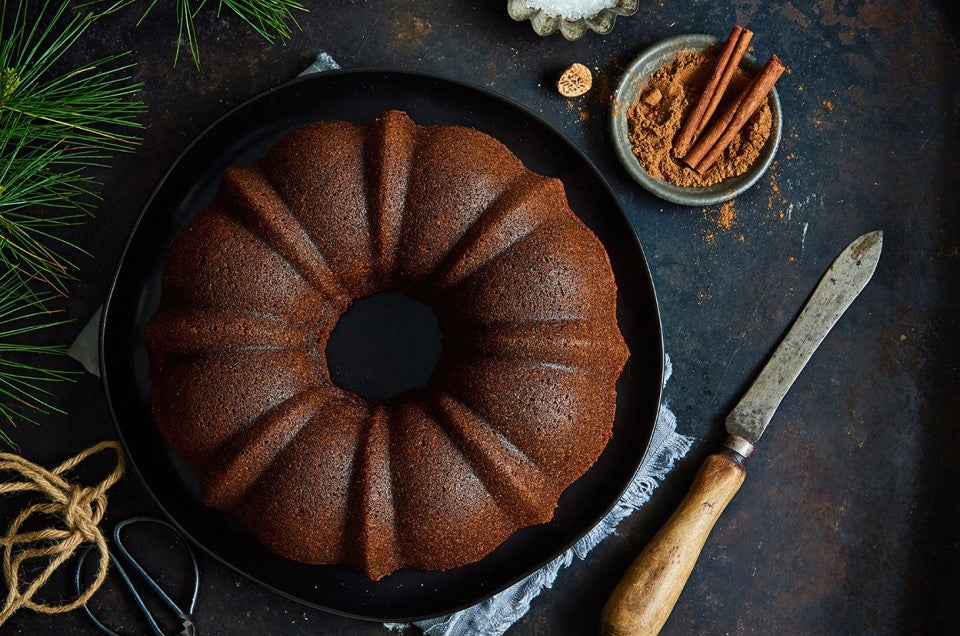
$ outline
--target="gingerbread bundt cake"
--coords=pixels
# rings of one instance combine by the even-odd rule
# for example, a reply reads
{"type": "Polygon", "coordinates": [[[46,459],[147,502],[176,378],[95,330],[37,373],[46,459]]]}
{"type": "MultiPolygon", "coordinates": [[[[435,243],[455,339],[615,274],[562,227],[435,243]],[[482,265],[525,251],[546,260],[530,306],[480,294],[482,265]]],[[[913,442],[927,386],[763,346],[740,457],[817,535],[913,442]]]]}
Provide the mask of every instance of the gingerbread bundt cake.
{"type": "Polygon", "coordinates": [[[346,563],[375,580],[403,567],[443,570],[480,560],[521,527],[550,520],[561,493],[593,464],[610,438],[615,411],[615,384],[628,355],[616,321],[616,287],[607,255],[598,240],[569,209],[561,182],[532,173],[500,142],[474,129],[450,126],[418,127],[403,112],[387,112],[371,123],[320,122],[283,137],[255,166],[226,169],[216,199],[179,230],[165,258],[160,306],[144,331],[150,362],[152,418],[174,451],[198,474],[206,504],[235,514],[268,549],[293,560],[318,564],[346,563]],[[326,362],[326,342],[342,314],[356,298],[397,289],[431,306],[444,333],[443,352],[426,386],[378,403],[333,384],[326,362]]]}

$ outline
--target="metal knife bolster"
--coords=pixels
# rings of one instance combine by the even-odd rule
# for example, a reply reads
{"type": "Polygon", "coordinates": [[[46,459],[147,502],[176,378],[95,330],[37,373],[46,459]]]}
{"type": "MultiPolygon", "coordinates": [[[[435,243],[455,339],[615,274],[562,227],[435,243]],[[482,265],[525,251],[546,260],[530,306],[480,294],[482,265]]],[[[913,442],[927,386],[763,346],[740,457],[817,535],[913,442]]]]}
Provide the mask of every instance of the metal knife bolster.
{"type": "Polygon", "coordinates": [[[745,459],[749,457],[783,398],[818,346],[871,278],[878,262],[882,246],[882,231],[874,231],[858,238],[841,253],[827,271],[801,312],[751,387],[726,419],[727,436],[723,446],[745,459]]]}
{"type": "Polygon", "coordinates": [[[742,466],[748,458],[752,455],[755,449],[755,444],[742,437],[739,435],[728,432],[722,444],[723,448],[732,452],[731,458],[742,466]]]}

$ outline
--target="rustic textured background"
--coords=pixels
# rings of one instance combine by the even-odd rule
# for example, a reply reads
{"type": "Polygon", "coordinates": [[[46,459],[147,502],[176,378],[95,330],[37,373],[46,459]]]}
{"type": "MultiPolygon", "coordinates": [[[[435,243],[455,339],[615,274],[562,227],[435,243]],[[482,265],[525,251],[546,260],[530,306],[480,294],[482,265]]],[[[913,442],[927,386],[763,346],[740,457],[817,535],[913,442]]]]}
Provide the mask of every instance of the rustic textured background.
{"type": "MultiPolygon", "coordinates": [[[[267,46],[235,21],[205,11],[198,24],[204,65],[199,73],[186,60],[171,68],[176,34],[171,10],[161,7],[138,29],[135,9],[105,20],[70,54],[74,64],[121,49],[133,50],[149,111],[143,147],[104,172],[104,201],[95,219],[71,235],[95,257],[81,260],[80,278],[64,307],[74,322],[55,335],[67,343],[102,301],[130,226],[151,188],[184,145],[227,108],[299,72],[322,48],[346,67],[396,67],[430,71],[490,88],[534,109],[586,151],[614,186],[641,238],[658,288],[666,343],[675,367],[667,398],[679,417],[681,431],[701,440],[649,503],[585,561],[567,570],[511,633],[591,633],[605,599],[626,567],[682,497],[700,461],[722,438],[722,419],[748,385],[833,257],[855,236],[878,227],[885,231],[884,254],[873,281],[831,334],[780,408],[748,471],[748,480],[719,523],[664,633],[945,633],[960,606],[960,490],[955,467],[960,454],[957,351],[960,267],[958,127],[960,123],[960,57],[955,3],[920,0],[858,0],[778,1],[642,0],[638,14],[620,20],[611,34],[570,43],[557,36],[542,38],[507,17],[504,3],[442,0],[327,0],[300,18],[303,28],[286,46],[267,46]],[[684,208],[659,202],[633,183],[614,157],[606,131],[610,96],[622,70],[643,48],[669,35],[699,31],[724,36],[734,22],[753,28],[756,57],[778,53],[791,70],[778,84],[785,115],[784,138],[774,166],[759,184],[727,207],[684,208]],[[596,69],[597,85],[586,97],[567,101],[550,89],[556,73],[574,60],[596,69]]],[[[383,627],[326,614],[274,595],[206,558],[197,615],[201,633],[381,634],[383,627]]],[[[98,381],[87,377],[58,389],[56,403],[72,415],[47,418],[40,428],[13,431],[26,456],[51,465],[97,440],[115,437],[98,381]]],[[[86,633],[92,629],[82,614],[43,617],[24,611],[4,627],[5,633],[86,633]]],[[[108,522],[155,510],[132,475],[113,492],[108,522]]]]}

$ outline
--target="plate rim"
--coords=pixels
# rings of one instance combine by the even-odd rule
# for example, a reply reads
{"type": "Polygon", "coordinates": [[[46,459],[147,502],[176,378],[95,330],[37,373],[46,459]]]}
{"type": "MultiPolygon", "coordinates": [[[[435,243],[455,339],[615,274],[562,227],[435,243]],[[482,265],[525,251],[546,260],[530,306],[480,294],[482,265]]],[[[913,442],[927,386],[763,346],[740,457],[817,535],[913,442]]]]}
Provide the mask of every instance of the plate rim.
{"type": "MultiPolygon", "coordinates": [[[[595,175],[630,231],[630,240],[638,251],[644,266],[641,273],[651,291],[652,326],[656,327],[656,352],[646,351],[645,355],[656,354],[659,358],[656,377],[656,405],[653,425],[633,475],[640,469],[653,441],[652,432],[663,406],[662,396],[665,361],[662,320],[658,298],[649,263],[637,232],[619,198],[593,160],[576,144],[554,125],[528,107],[511,98],[482,86],[462,80],[428,72],[388,67],[359,67],[336,69],[301,75],[271,87],[243,100],[217,117],[184,146],[165,170],[142,204],[135,220],[131,226],[115,266],[103,305],[98,332],[98,355],[101,373],[100,378],[113,426],[123,447],[128,461],[143,488],[163,515],[199,549],[232,571],[272,592],[307,606],[343,616],[374,622],[410,622],[443,616],[471,607],[501,592],[539,570],[575,545],[586,533],[574,537],[559,551],[527,571],[506,579],[486,592],[483,597],[462,602],[443,610],[421,615],[397,616],[366,615],[322,605],[281,589],[243,570],[237,565],[228,561],[198,540],[174,517],[149,485],[138,464],[131,455],[115,409],[109,379],[110,374],[105,348],[110,311],[121,272],[131,246],[142,222],[157,195],[178,166],[200,142],[225,121],[250,105],[297,84],[315,81],[320,76],[358,75],[394,75],[454,85],[462,89],[476,92],[517,109],[553,133],[578,156],[595,175]]],[[[634,479],[624,485],[593,527],[609,514],[634,479]]]]}

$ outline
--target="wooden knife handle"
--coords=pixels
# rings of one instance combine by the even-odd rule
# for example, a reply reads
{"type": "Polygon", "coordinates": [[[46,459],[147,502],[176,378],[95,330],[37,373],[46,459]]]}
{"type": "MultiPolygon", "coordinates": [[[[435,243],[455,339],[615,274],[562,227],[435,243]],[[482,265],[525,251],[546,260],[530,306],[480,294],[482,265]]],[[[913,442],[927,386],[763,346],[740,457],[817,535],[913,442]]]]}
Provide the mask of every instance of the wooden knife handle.
{"type": "Polygon", "coordinates": [[[708,455],[696,476],[690,490],[678,508],[633,563],[613,592],[604,609],[601,620],[601,635],[606,636],[636,636],[657,634],[665,623],[681,592],[717,519],[743,483],[745,476],[742,456],[724,449],[723,453],[708,455]]]}

